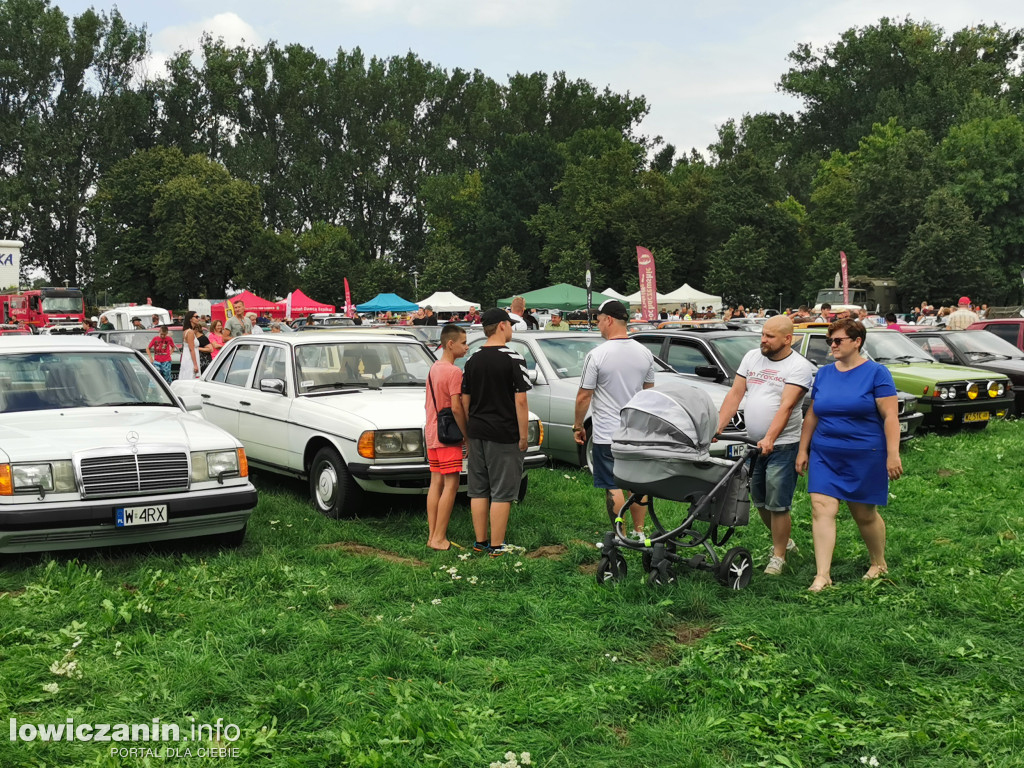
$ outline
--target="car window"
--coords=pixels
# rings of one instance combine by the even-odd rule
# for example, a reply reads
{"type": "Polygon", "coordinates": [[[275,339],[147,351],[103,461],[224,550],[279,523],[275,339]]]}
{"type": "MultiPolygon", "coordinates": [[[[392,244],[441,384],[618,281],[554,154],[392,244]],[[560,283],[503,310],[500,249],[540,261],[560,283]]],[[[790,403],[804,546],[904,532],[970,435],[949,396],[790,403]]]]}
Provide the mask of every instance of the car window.
{"type": "Polygon", "coordinates": [[[718,337],[710,341],[731,371],[738,370],[745,354],[753,349],[759,348],[760,342],[760,334],[746,334],[718,337]]]}
{"type": "Polygon", "coordinates": [[[507,347],[520,354],[524,357],[528,370],[534,370],[536,367],[536,359],[532,351],[526,343],[519,341],[513,339],[507,343],[507,347]]]}
{"type": "Polygon", "coordinates": [[[678,340],[671,340],[666,357],[666,361],[672,368],[681,373],[694,374],[697,367],[707,365],[708,361],[703,352],[691,344],[678,340]]]}
{"type": "Polygon", "coordinates": [[[806,349],[803,354],[809,361],[819,366],[827,365],[831,362],[830,357],[831,353],[825,336],[819,335],[809,335],[806,349]]]}
{"type": "Polygon", "coordinates": [[[637,341],[647,348],[655,357],[661,357],[662,351],[662,339],[654,339],[646,338],[644,339],[637,339],[637,341]]]}
{"type": "Polygon", "coordinates": [[[286,367],[287,351],[284,347],[269,344],[264,346],[257,368],[257,373],[253,380],[252,387],[258,389],[262,379],[272,378],[287,381],[286,367]]]}
{"type": "MultiPolygon", "coordinates": [[[[232,357],[225,367],[224,383],[236,386],[245,386],[258,351],[256,345],[250,344],[240,344],[236,348],[232,357]]],[[[218,374],[222,371],[218,370],[218,374]]]]}
{"type": "Polygon", "coordinates": [[[947,363],[956,363],[956,358],[954,352],[944,340],[936,337],[919,338],[911,333],[908,337],[928,352],[940,362],[947,363]]]}
{"type": "Polygon", "coordinates": [[[299,394],[317,391],[323,392],[357,386],[376,388],[383,386],[422,386],[434,360],[421,344],[390,342],[326,342],[300,345],[294,351],[299,394]]]}
{"type": "Polygon", "coordinates": [[[985,326],[984,330],[992,333],[1016,346],[1018,338],[1018,325],[1009,323],[1001,324],[997,323],[985,326]]]}
{"type": "Polygon", "coordinates": [[[237,347],[233,347],[221,353],[214,360],[215,371],[211,379],[216,382],[225,383],[227,373],[230,368],[231,361],[237,347]]]}
{"type": "Polygon", "coordinates": [[[3,356],[0,366],[0,411],[8,412],[112,406],[151,405],[175,405],[168,394],[155,378],[156,373],[135,354],[110,354],[98,352],[70,352],[66,353],[29,353],[3,356]]]}
{"type": "Polygon", "coordinates": [[[456,360],[455,365],[462,370],[465,370],[465,365],[467,360],[482,347],[486,340],[486,338],[478,338],[468,344],[467,354],[456,360]]]}
{"type": "Polygon", "coordinates": [[[541,338],[537,340],[541,351],[555,371],[559,378],[581,377],[586,354],[603,342],[602,338],[590,336],[585,336],[580,338],[565,337],[555,338],[541,338]]]}

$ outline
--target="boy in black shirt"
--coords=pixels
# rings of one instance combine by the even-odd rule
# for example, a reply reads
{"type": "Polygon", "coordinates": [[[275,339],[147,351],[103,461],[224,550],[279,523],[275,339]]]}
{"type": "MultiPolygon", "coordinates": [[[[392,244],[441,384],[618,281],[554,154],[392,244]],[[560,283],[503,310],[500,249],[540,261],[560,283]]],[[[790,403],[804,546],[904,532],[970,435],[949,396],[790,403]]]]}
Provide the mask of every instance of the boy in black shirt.
{"type": "Polygon", "coordinates": [[[480,318],[488,341],[466,363],[462,383],[463,402],[468,414],[468,490],[475,533],[474,552],[489,552],[493,558],[505,554],[505,536],[511,504],[518,494],[527,442],[528,415],[527,392],[531,387],[524,358],[505,345],[512,337],[512,321],[503,309],[489,309],[480,318]]]}

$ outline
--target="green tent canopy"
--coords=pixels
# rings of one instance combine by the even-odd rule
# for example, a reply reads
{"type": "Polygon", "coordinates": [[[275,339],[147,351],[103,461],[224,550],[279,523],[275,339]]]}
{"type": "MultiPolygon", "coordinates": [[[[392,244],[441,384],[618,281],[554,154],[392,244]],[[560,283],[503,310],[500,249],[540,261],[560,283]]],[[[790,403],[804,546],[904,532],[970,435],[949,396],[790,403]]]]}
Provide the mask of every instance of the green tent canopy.
{"type": "MultiPolygon", "coordinates": [[[[555,309],[563,311],[572,311],[586,308],[587,302],[587,294],[586,289],[564,283],[560,283],[547,287],[522,294],[528,308],[555,309]]],[[[592,305],[596,310],[604,301],[614,298],[595,291],[592,294],[592,305]]],[[[497,300],[498,307],[508,307],[511,303],[513,296],[497,300]]]]}

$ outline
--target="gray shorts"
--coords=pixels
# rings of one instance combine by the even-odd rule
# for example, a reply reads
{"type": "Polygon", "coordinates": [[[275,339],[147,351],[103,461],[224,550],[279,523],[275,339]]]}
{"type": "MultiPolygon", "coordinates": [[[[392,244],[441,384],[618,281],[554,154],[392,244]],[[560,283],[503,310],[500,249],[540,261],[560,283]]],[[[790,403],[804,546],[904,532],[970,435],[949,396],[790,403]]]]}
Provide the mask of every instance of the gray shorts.
{"type": "Polygon", "coordinates": [[[470,438],[468,444],[467,493],[470,498],[488,498],[493,502],[510,502],[517,499],[523,471],[524,453],[519,450],[518,443],[507,444],[470,438]]]}

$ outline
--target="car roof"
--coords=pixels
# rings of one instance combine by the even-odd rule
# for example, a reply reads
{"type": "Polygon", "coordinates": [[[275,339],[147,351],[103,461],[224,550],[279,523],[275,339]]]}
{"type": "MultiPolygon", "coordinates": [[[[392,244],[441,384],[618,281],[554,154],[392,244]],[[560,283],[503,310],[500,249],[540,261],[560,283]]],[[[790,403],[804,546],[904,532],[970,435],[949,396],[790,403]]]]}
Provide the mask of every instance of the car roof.
{"type": "Polygon", "coordinates": [[[92,349],[115,350],[126,353],[131,354],[131,350],[106,344],[103,340],[94,336],[84,335],[6,335],[0,343],[0,354],[16,352],[30,352],[43,351],[48,352],[79,351],[83,349],[92,349]]]}
{"type": "Polygon", "coordinates": [[[1024,323],[1024,318],[995,318],[991,319],[980,319],[971,325],[998,324],[1019,324],[1024,323]]]}
{"type": "Polygon", "coordinates": [[[300,333],[263,333],[231,338],[232,343],[241,340],[263,342],[275,342],[287,344],[292,346],[314,342],[338,342],[343,343],[366,342],[387,342],[422,345],[421,340],[413,335],[394,332],[382,332],[378,330],[369,329],[339,333],[337,329],[327,330],[308,331],[300,333]]]}
{"type": "Polygon", "coordinates": [[[728,329],[712,329],[702,330],[692,329],[661,328],[656,329],[636,331],[631,337],[655,335],[669,337],[701,339],[708,339],[742,337],[747,338],[756,336],[749,331],[728,329]]]}

